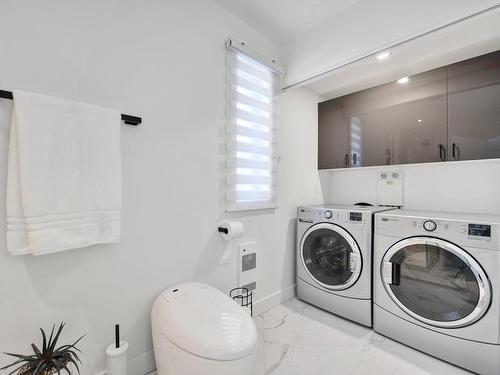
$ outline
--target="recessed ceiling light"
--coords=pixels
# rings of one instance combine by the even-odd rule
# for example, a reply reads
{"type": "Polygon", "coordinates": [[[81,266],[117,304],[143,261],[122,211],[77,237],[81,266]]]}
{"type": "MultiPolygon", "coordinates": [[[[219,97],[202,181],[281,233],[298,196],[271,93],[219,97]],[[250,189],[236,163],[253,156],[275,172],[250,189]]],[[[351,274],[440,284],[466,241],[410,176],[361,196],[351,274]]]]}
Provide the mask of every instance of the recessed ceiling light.
{"type": "Polygon", "coordinates": [[[377,53],[376,59],[377,57],[377,60],[381,61],[386,59],[390,56],[390,52],[388,51],[384,51],[386,52],[382,52],[378,54],[377,53]]]}
{"type": "Polygon", "coordinates": [[[418,123],[422,123],[422,119],[418,119],[417,121],[418,123]]]}
{"type": "Polygon", "coordinates": [[[396,81],[400,84],[405,84],[409,82],[409,78],[410,77],[407,76],[403,77],[397,80],[399,81],[396,81]]]}

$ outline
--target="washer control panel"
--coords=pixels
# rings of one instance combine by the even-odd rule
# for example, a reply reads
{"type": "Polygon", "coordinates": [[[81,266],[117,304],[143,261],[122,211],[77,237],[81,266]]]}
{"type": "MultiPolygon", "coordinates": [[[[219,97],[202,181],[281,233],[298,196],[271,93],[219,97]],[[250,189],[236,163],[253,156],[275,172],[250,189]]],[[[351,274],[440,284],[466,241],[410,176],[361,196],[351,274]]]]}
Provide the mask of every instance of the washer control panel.
{"type": "Polygon", "coordinates": [[[423,227],[426,231],[431,232],[435,231],[437,227],[437,225],[434,221],[430,220],[426,220],[423,224],[423,227]]]}
{"type": "Polygon", "coordinates": [[[328,222],[358,230],[371,230],[372,224],[372,215],[370,211],[357,210],[353,209],[344,209],[332,207],[298,207],[298,222],[301,223],[312,224],[322,222],[328,222]]]}
{"type": "Polygon", "coordinates": [[[491,236],[491,225],[483,224],[468,224],[467,227],[467,231],[469,236],[471,236],[483,238],[490,238],[491,236]]]}
{"type": "Polygon", "coordinates": [[[360,212],[350,212],[349,215],[349,220],[352,222],[361,222],[363,219],[363,214],[360,212]]]}

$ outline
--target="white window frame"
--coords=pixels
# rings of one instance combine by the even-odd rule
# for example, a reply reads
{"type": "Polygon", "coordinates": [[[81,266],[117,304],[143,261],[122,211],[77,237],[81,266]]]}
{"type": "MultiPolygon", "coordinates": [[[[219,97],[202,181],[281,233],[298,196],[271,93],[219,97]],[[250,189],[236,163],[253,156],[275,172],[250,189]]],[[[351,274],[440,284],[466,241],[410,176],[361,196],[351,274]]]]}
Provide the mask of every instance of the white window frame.
{"type": "Polygon", "coordinates": [[[229,39],[226,43],[227,52],[226,77],[226,104],[227,108],[226,133],[226,212],[262,209],[278,208],[277,197],[278,193],[277,178],[278,174],[276,133],[277,125],[276,97],[281,89],[281,78],[284,72],[276,64],[275,60],[268,61],[247,50],[244,43],[229,39]]]}

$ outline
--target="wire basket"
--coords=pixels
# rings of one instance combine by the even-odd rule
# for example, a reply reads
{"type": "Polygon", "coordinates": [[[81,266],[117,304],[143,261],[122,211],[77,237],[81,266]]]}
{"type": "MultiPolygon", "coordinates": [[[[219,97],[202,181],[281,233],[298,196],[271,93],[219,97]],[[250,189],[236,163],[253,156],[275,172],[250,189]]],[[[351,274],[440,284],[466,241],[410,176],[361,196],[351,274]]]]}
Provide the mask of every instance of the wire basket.
{"type": "Polygon", "coordinates": [[[249,291],[249,289],[244,287],[237,287],[239,288],[235,288],[230,291],[230,298],[232,298],[236,303],[250,311],[250,316],[254,317],[253,316],[253,295],[252,291],[249,291]]]}

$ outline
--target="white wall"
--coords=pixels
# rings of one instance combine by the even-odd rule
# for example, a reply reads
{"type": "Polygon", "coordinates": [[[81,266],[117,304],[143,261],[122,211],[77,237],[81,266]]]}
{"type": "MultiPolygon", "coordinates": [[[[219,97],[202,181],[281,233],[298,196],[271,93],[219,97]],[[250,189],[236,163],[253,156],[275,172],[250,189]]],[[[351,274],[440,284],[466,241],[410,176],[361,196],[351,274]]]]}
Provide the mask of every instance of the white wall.
{"type": "MultiPolygon", "coordinates": [[[[398,0],[380,0],[376,1],[361,1],[348,8],[328,20],[285,43],[282,47],[282,57],[285,61],[287,71],[285,87],[323,72],[334,66],[370,52],[374,51],[423,32],[462,18],[495,5],[499,4],[498,0],[439,0],[402,1],[398,0]]],[[[449,48],[443,40],[439,38],[432,43],[427,45],[424,55],[431,54],[437,63],[441,62],[437,50],[449,48]]],[[[456,38],[467,37],[471,31],[467,28],[456,38]]],[[[449,51],[451,56],[455,56],[457,52],[449,51]]],[[[420,60],[421,56],[417,55],[412,58],[420,60]]],[[[440,65],[444,65],[450,62],[445,62],[440,65]]],[[[478,35],[478,40],[483,36],[478,35]]]]}
{"type": "Polygon", "coordinates": [[[321,180],[325,202],[353,204],[362,201],[368,202],[373,204],[377,204],[377,182],[378,174],[382,171],[402,171],[404,175],[404,208],[423,210],[500,214],[500,159],[495,160],[452,162],[404,165],[396,166],[372,167],[330,170],[324,170],[320,172],[321,180]]]}
{"type": "MultiPolygon", "coordinates": [[[[165,288],[178,282],[190,280],[208,281],[226,292],[236,284],[236,261],[233,256],[230,265],[218,266],[226,245],[216,232],[217,222],[226,216],[223,203],[224,179],[221,155],[225,113],[224,93],[225,65],[224,40],[229,37],[246,41],[249,47],[269,56],[275,56],[277,46],[208,0],[158,0],[145,2],[137,0],[54,0],[42,2],[34,0],[7,0],[0,3],[0,89],[17,88],[117,108],[124,112],[142,116],[144,124],[137,128],[123,127],[123,230],[121,243],[38,257],[10,257],[5,253],[5,214],[0,215],[0,351],[29,352],[29,343],[39,341],[38,327],[48,328],[53,322],[66,321],[68,325],[63,341],[88,333],[82,344],[85,363],[84,375],[92,374],[104,368],[104,348],[112,341],[114,323],[121,323],[124,339],[130,341],[130,373],[134,375],[146,373],[153,368],[149,310],[156,295],[165,288]]],[[[247,231],[242,241],[257,240],[260,254],[258,259],[261,308],[277,302],[293,289],[294,277],[295,211],[298,204],[320,203],[321,197],[316,162],[317,121],[316,96],[304,89],[284,95],[281,102],[280,210],[230,215],[244,221],[247,231]]],[[[5,182],[10,103],[2,101],[0,105],[0,180],[5,182]]],[[[5,212],[5,185],[0,185],[0,212],[5,212]]],[[[10,360],[1,354],[0,367],[10,360]]]]}

